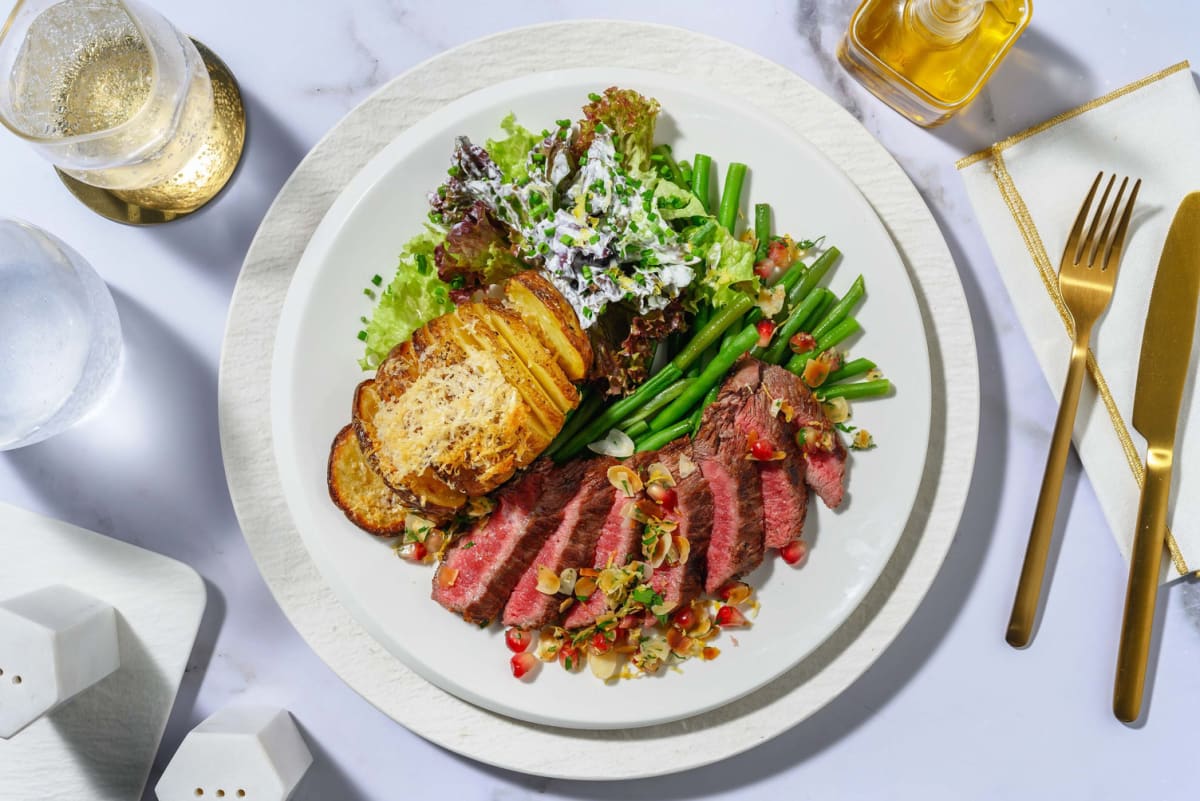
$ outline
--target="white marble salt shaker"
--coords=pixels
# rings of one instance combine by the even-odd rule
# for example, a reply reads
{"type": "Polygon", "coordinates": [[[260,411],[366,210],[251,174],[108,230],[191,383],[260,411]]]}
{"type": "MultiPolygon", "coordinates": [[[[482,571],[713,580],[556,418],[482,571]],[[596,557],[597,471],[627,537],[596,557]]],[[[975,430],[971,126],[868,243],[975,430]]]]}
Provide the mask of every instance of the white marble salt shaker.
{"type": "Polygon", "coordinates": [[[116,612],[109,604],[64,585],[52,585],[0,602],[0,738],[8,739],[44,715],[115,671],[120,665],[116,612]]]}
{"type": "Polygon", "coordinates": [[[184,739],[155,788],[159,801],[196,801],[200,799],[231,799],[235,801],[286,801],[314,760],[289,713],[279,708],[251,706],[231,706],[218,711],[196,727],[184,739]]]}

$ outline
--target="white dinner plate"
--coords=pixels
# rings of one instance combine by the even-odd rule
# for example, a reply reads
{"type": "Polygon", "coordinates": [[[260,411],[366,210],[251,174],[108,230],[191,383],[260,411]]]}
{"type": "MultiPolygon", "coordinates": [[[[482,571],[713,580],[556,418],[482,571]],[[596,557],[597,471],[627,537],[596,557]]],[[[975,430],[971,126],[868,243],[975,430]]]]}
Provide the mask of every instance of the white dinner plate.
{"type": "Polygon", "coordinates": [[[645,726],[691,716],[740,698],[785,672],[821,644],[848,616],[880,575],[908,519],[925,463],[930,421],[930,371],[924,328],[909,278],[886,230],[854,184],[813,146],[761,112],[698,82],[636,69],[580,69],[536,74],[505,82],[460,98],[402,133],[350,181],[319,224],[296,270],[281,314],[271,374],[271,405],[275,451],[285,496],[306,548],[343,603],[382,645],[425,679],[466,700],[517,719],[569,728],[606,729],[645,726]],[[465,134],[478,142],[499,134],[498,123],[509,112],[534,131],[577,116],[589,93],[612,85],[632,88],[658,99],[663,107],[656,140],[669,143],[680,157],[700,151],[713,155],[718,176],[731,160],[751,166],[742,206],[765,200],[772,205],[776,229],[805,239],[823,235],[845,253],[829,284],[841,293],[859,272],[867,278],[868,298],[857,314],[864,332],[849,344],[853,355],[871,357],[898,386],[893,398],[855,403],[853,423],[871,430],[879,447],[851,456],[847,503],[834,514],[814,500],[806,535],[812,547],[806,564],[795,570],[773,556],[747,580],[757,589],[761,608],[750,629],[723,633],[716,642],[723,654],[711,662],[692,661],[658,678],[603,684],[586,672],[575,675],[547,665],[532,682],[512,679],[500,627],[481,630],[454,617],[430,600],[431,568],[397,560],[388,545],[353,527],[328,499],[325,466],[332,437],[349,419],[353,387],[365,377],[357,365],[362,345],[355,336],[372,305],[362,291],[376,273],[390,280],[401,245],[420,230],[428,209],[426,193],[443,180],[455,135],[465,134]]]}

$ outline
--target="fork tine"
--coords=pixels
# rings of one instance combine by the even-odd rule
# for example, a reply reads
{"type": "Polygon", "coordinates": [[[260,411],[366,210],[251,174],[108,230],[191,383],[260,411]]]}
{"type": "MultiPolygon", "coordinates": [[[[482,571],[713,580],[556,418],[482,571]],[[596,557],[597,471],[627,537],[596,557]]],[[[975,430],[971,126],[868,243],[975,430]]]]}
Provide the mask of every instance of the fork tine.
{"type": "Polygon", "coordinates": [[[1061,263],[1064,266],[1070,262],[1074,262],[1081,234],[1088,217],[1088,213],[1097,188],[1103,176],[1102,170],[1096,177],[1079,211],[1068,237],[1061,263]]]}
{"type": "Polygon", "coordinates": [[[1103,228],[1088,257],[1088,265],[1093,266],[1097,264],[1097,256],[1103,257],[1109,245],[1109,234],[1120,207],[1128,182],[1128,177],[1125,177],[1111,206],[1103,228]]]}
{"type": "Polygon", "coordinates": [[[1141,179],[1137,179],[1133,187],[1125,208],[1118,225],[1112,241],[1106,253],[1104,270],[1116,270],[1119,262],[1127,234],[1132,213],[1141,183],[1141,179]]]}
{"type": "Polygon", "coordinates": [[[1096,230],[1103,215],[1108,198],[1115,181],[1115,173],[1107,183],[1091,222],[1086,238],[1073,258],[1072,262],[1077,265],[1087,256],[1086,265],[1091,266],[1091,255],[1094,250],[1096,230]]]}

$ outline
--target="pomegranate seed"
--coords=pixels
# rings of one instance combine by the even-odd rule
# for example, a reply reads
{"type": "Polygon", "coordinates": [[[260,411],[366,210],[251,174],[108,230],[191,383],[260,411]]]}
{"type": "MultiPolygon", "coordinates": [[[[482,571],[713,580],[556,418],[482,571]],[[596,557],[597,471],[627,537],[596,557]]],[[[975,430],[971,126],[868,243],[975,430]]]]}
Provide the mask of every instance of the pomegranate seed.
{"type": "Polygon", "coordinates": [[[569,670],[573,670],[579,667],[581,662],[579,649],[572,644],[564,644],[560,649],[558,655],[558,659],[565,669],[569,670]]]}
{"type": "Polygon", "coordinates": [[[411,561],[421,562],[426,558],[428,551],[424,543],[418,541],[410,544],[406,551],[407,556],[411,561]]]}
{"type": "Polygon", "coordinates": [[[531,641],[531,637],[529,633],[517,628],[509,628],[505,634],[505,641],[508,648],[515,653],[520,653],[526,651],[531,641]]]}
{"type": "Polygon", "coordinates": [[[754,264],[754,271],[757,277],[764,281],[769,280],[775,270],[775,264],[769,260],[765,259],[754,264]]]}
{"type": "Polygon", "coordinates": [[[529,652],[515,654],[510,660],[510,665],[513,676],[518,679],[522,678],[533,670],[538,663],[536,657],[529,652]]]}
{"type": "Polygon", "coordinates": [[[718,611],[716,617],[716,624],[722,627],[738,627],[747,625],[747,621],[743,614],[735,607],[726,605],[721,607],[718,611]]]}
{"type": "Polygon", "coordinates": [[[674,625],[681,629],[689,629],[695,622],[695,613],[690,605],[679,610],[674,614],[673,619],[674,625]]]}
{"type": "Polygon", "coordinates": [[[794,335],[789,341],[789,346],[794,353],[806,353],[816,348],[816,340],[809,332],[801,332],[794,335]]]}
{"type": "Polygon", "coordinates": [[[758,343],[758,347],[768,347],[775,330],[775,324],[770,320],[761,320],[755,325],[759,336],[758,343]]]}
{"type": "Polygon", "coordinates": [[[768,440],[762,439],[758,439],[751,445],[750,452],[751,456],[756,459],[765,461],[773,459],[775,452],[775,448],[768,440]]]}
{"type": "Polygon", "coordinates": [[[785,563],[791,565],[795,565],[803,561],[807,553],[807,544],[802,540],[795,540],[780,549],[780,554],[785,563]]]}
{"type": "Polygon", "coordinates": [[[592,649],[599,653],[605,653],[611,649],[612,645],[602,632],[597,632],[592,636],[591,643],[592,649]]]}

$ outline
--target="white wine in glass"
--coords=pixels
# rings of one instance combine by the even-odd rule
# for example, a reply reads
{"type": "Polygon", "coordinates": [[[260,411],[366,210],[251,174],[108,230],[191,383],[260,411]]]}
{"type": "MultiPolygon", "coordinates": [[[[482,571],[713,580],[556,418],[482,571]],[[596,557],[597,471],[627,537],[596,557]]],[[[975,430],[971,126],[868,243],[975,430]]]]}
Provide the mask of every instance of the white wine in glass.
{"type": "Polygon", "coordinates": [[[133,0],[21,0],[14,10],[0,36],[0,121],[38,149],[64,173],[89,186],[105,189],[127,202],[162,211],[187,213],[206,202],[229,178],[240,156],[243,135],[231,136],[214,120],[218,101],[207,65],[196,45],[158,13],[133,0]]]}

